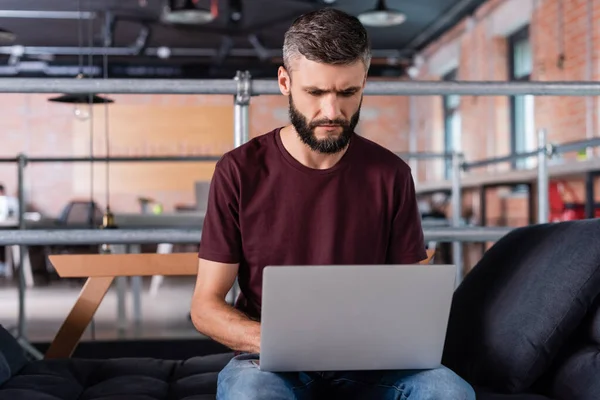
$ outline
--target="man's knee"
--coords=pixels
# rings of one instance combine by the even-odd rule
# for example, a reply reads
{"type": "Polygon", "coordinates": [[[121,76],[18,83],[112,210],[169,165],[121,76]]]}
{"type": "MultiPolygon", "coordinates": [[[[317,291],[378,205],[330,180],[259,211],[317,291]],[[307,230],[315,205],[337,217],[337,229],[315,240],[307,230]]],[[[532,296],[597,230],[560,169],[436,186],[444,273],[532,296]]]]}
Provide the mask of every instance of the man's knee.
{"type": "Polygon", "coordinates": [[[474,389],[464,380],[452,371],[444,367],[423,373],[423,377],[428,382],[421,382],[422,386],[417,389],[424,394],[418,398],[435,400],[438,399],[468,400],[476,400],[476,395],[474,389]]]}

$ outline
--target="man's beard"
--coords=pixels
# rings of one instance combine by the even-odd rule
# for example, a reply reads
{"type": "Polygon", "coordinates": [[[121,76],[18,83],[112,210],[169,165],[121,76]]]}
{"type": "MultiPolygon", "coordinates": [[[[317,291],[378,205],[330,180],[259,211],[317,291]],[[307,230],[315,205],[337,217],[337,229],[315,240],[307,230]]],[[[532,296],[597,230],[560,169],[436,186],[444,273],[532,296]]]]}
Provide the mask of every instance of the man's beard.
{"type": "Polygon", "coordinates": [[[294,127],[302,142],[308,146],[314,151],[325,154],[335,154],[343,150],[348,144],[354,132],[354,130],[359,120],[360,108],[362,103],[362,99],[357,110],[350,120],[350,121],[339,119],[332,120],[328,119],[321,119],[313,121],[309,123],[305,117],[295,108],[291,94],[289,96],[289,115],[291,123],[294,127]],[[318,139],[315,135],[315,128],[323,125],[339,125],[342,129],[342,133],[337,137],[331,137],[323,139],[318,139]]]}

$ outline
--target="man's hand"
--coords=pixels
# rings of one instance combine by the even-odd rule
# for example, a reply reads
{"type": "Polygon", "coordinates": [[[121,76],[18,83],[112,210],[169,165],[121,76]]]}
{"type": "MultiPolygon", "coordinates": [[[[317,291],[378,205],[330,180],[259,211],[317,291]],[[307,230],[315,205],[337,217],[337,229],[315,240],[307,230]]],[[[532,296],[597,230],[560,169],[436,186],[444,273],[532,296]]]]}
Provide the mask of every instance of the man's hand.
{"type": "Polygon", "coordinates": [[[260,353],[260,323],[250,319],[243,313],[227,304],[225,300],[227,294],[234,284],[240,264],[226,264],[200,259],[196,285],[192,300],[191,311],[192,322],[198,331],[218,342],[234,350],[251,353],[260,353]]]}

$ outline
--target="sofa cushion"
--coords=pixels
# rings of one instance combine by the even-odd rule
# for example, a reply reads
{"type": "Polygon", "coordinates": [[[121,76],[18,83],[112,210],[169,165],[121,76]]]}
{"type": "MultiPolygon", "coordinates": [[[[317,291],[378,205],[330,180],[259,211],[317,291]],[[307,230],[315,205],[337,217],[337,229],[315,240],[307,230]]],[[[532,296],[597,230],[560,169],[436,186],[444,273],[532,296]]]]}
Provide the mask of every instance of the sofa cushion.
{"type": "Polygon", "coordinates": [[[542,384],[548,388],[546,392],[558,398],[566,398],[575,400],[582,399],[596,399],[600,398],[600,362],[600,305],[600,296],[592,306],[592,310],[565,347],[561,351],[553,366],[545,378],[542,384]]]}
{"type": "Polygon", "coordinates": [[[589,344],[574,352],[560,363],[557,367],[552,376],[550,393],[555,397],[561,399],[577,400],[600,399],[600,365],[599,361],[600,357],[600,351],[597,344],[589,344]]]}
{"type": "Polygon", "coordinates": [[[183,361],[148,359],[134,359],[128,358],[109,360],[93,360],[75,359],[45,360],[33,362],[24,367],[18,374],[0,387],[0,400],[92,400],[96,399],[159,400],[206,400],[215,398],[217,377],[219,372],[229,361],[233,355],[228,353],[193,358],[183,361]]]}
{"type": "Polygon", "coordinates": [[[477,388],[475,388],[477,400],[553,400],[549,398],[542,395],[525,393],[521,394],[503,394],[491,393],[485,390],[481,390],[477,388]]]}
{"type": "Polygon", "coordinates": [[[443,363],[474,385],[486,387],[498,392],[513,393],[525,391],[547,370],[563,344],[584,319],[600,288],[600,219],[528,226],[514,230],[496,243],[464,279],[454,295],[443,358],[443,363]]]}
{"type": "Polygon", "coordinates": [[[23,350],[15,338],[0,324],[0,386],[14,374],[18,372],[28,361],[23,350]]]}

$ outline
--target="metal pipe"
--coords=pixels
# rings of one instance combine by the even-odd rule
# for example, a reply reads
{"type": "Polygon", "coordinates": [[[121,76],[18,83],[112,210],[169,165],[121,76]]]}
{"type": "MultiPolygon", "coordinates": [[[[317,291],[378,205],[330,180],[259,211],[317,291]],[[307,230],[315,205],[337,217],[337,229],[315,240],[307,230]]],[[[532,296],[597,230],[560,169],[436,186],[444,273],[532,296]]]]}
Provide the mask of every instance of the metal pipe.
{"type": "MultiPolygon", "coordinates": [[[[18,337],[23,338],[25,337],[26,326],[25,313],[25,295],[26,287],[24,266],[25,266],[24,260],[27,249],[23,244],[19,244],[18,277],[19,275],[18,290],[18,325],[17,327],[18,337]]],[[[24,217],[25,211],[24,170],[26,166],[26,159],[23,154],[19,154],[18,159],[17,171],[18,199],[18,217],[19,229],[22,232],[25,228],[25,221],[24,217]]]]}
{"type": "Polygon", "coordinates": [[[450,159],[453,157],[453,153],[446,153],[424,152],[410,152],[406,153],[396,153],[397,156],[411,160],[428,159],[450,159]]]}
{"type": "MultiPolygon", "coordinates": [[[[129,157],[125,156],[121,157],[68,157],[37,157],[25,158],[27,163],[59,163],[94,162],[178,162],[194,162],[217,161],[222,157],[215,155],[211,155],[209,156],[168,156],[146,157],[129,157]]],[[[8,163],[18,161],[18,158],[1,158],[0,163],[8,163]]]]}
{"type": "Polygon", "coordinates": [[[96,13],[92,12],[66,11],[45,11],[9,10],[0,10],[0,18],[13,18],[36,19],[72,19],[76,20],[83,19],[93,19],[96,17],[96,13]]]}
{"type": "MultiPolygon", "coordinates": [[[[587,0],[586,3],[587,20],[586,39],[586,68],[585,79],[590,82],[594,79],[593,75],[594,67],[594,44],[593,37],[595,33],[594,28],[594,9],[593,0],[587,0]]],[[[586,136],[588,139],[594,137],[594,97],[588,96],[586,99],[586,136]]],[[[588,157],[593,156],[593,150],[590,148],[586,148],[588,157]]]]}
{"type": "Polygon", "coordinates": [[[546,132],[543,128],[538,131],[538,145],[539,149],[538,156],[538,179],[538,223],[544,223],[548,222],[549,216],[549,188],[548,165],[548,153],[546,143],[546,132]]]}
{"type": "MultiPolygon", "coordinates": [[[[237,94],[237,82],[233,79],[192,80],[152,79],[73,79],[65,78],[55,79],[47,78],[0,78],[0,93],[61,93],[66,92],[74,94],[90,93],[127,94],[237,94]]],[[[411,95],[428,96],[452,94],[459,95],[499,96],[520,95],[553,96],[600,96],[600,82],[571,82],[513,81],[506,82],[464,81],[370,81],[365,88],[364,95],[411,95]]],[[[275,80],[252,80],[250,95],[280,95],[279,88],[275,80]]]]}
{"type": "MultiPolygon", "coordinates": [[[[408,100],[409,100],[409,134],[408,145],[409,153],[413,154],[417,153],[418,144],[417,141],[417,109],[416,100],[414,96],[410,96],[408,100]]],[[[418,178],[418,160],[415,158],[409,158],[409,164],[412,171],[413,178],[416,182],[418,178]]],[[[403,155],[398,155],[401,157],[403,155]]]]}
{"type": "Polygon", "coordinates": [[[234,146],[238,147],[247,142],[249,138],[249,105],[235,104],[234,109],[234,146]]]}
{"type": "MultiPolygon", "coordinates": [[[[64,163],[79,162],[144,162],[208,162],[217,161],[222,157],[218,155],[196,156],[145,156],[141,157],[125,156],[112,156],[108,158],[101,157],[28,157],[24,156],[27,163],[49,163],[60,162],[64,163]]],[[[465,169],[473,168],[491,164],[510,161],[514,159],[521,158],[531,157],[538,154],[538,150],[528,152],[465,163],[461,166],[465,169]]],[[[581,150],[582,148],[600,146],[600,138],[593,138],[584,140],[576,141],[555,145],[553,149],[553,153],[564,153],[581,150]]],[[[406,153],[396,153],[398,157],[409,159],[438,159],[440,158],[451,159],[453,153],[417,152],[408,152],[406,153]]],[[[19,159],[15,157],[0,158],[0,163],[16,163],[19,159]]]]}
{"type": "Polygon", "coordinates": [[[471,162],[467,162],[462,165],[465,170],[504,162],[508,162],[514,160],[523,158],[527,158],[535,156],[539,153],[538,149],[533,151],[525,152],[513,154],[505,156],[497,157],[471,162]]]}
{"type": "Polygon", "coordinates": [[[24,217],[25,211],[25,205],[24,172],[27,163],[27,159],[25,155],[21,153],[17,156],[16,160],[18,164],[17,166],[18,180],[18,217],[19,229],[25,229],[25,221],[24,217]]]}
{"type": "Polygon", "coordinates": [[[575,151],[579,151],[587,147],[595,147],[600,146],[600,138],[589,139],[583,140],[564,143],[553,146],[553,153],[566,153],[575,151]]]}
{"type": "MultiPolygon", "coordinates": [[[[130,280],[132,292],[133,319],[134,323],[134,327],[136,334],[140,334],[142,319],[142,302],[141,293],[143,289],[142,278],[141,276],[132,276],[130,280]]],[[[128,245],[125,253],[132,254],[137,254],[141,253],[141,245],[128,245]]]]}
{"type": "Polygon", "coordinates": [[[499,240],[514,229],[510,227],[436,227],[424,229],[425,241],[450,242],[470,242],[474,243],[487,242],[493,242],[499,240]]]}
{"type": "MultiPolygon", "coordinates": [[[[462,214],[462,200],[461,177],[462,170],[461,165],[463,156],[460,152],[455,151],[452,158],[452,194],[451,198],[452,214],[452,227],[456,229],[460,227],[462,214]]],[[[452,248],[453,262],[456,267],[456,271],[457,275],[456,280],[456,285],[459,285],[463,277],[463,250],[461,242],[454,240],[452,243],[452,248]]]]}
{"type": "MultiPolygon", "coordinates": [[[[470,169],[498,163],[511,161],[517,159],[538,156],[540,149],[527,152],[519,153],[500,157],[496,157],[472,162],[467,162],[463,164],[463,169],[470,169]]],[[[600,138],[591,138],[593,139],[588,139],[564,143],[553,146],[552,151],[554,153],[566,153],[574,151],[579,151],[583,148],[600,146],[600,138]]]]}
{"type": "MultiPolygon", "coordinates": [[[[178,57],[217,57],[220,53],[221,49],[209,48],[189,48],[151,47],[144,49],[143,55],[151,57],[167,58],[178,57]]],[[[17,45],[13,46],[0,46],[0,54],[12,55],[17,48],[20,54],[27,55],[78,55],[82,53],[82,48],[71,46],[24,46],[17,45]]],[[[376,59],[400,59],[406,57],[407,54],[401,51],[393,49],[374,49],[371,56],[376,59]]],[[[139,56],[139,46],[130,46],[128,47],[112,47],[106,49],[107,56],[139,56]]],[[[227,53],[229,56],[244,57],[257,57],[258,55],[255,48],[230,48],[227,53]]],[[[261,55],[270,58],[278,58],[282,57],[282,50],[265,48],[261,50],[261,55]]],[[[103,55],[105,51],[104,47],[86,47],[83,51],[86,55],[103,55]]],[[[392,65],[395,63],[391,62],[388,64],[392,65]]]]}
{"type": "MultiPolygon", "coordinates": [[[[154,244],[166,242],[180,244],[190,244],[199,242],[201,235],[201,229],[40,229],[18,230],[0,230],[0,245],[84,245],[121,244],[154,244]]],[[[468,242],[478,242],[495,241],[509,232],[512,228],[433,227],[429,228],[425,227],[424,232],[426,240],[445,241],[461,240],[468,242]]]]}
{"type": "Polygon", "coordinates": [[[211,80],[204,80],[134,79],[76,79],[62,78],[58,79],[46,78],[33,79],[29,78],[1,78],[0,83],[0,93],[65,93],[78,94],[101,93],[126,94],[237,94],[237,84],[233,79],[211,80]]]}
{"type": "Polygon", "coordinates": [[[595,208],[596,210],[595,201],[595,180],[599,173],[596,171],[588,171],[585,175],[585,218],[590,219],[595,218],[595,208]]]}
{"type": "Polygon", "coordinates": [[[234,147],[238,147],[247,142],[249,138],[249,109],[251,81],[251,77],[249,71],[238,71],[235,80],[237,84],[237,92],[234,99],[234,147]]]}
{"type": "MultiPolygon", "coordinates": [[[[208,162],[217,161],[222,157],[218,155],[196,156],[147,156],[137,157],[127,156],[95,157],[27,157],[23,155],[27,163],[76,163],[81,162],[85,163],[92,162],[130,162],[134,163],[141,162],[208,162]]],[[[553,153],[564,153],[581,150],[583,148],[600,146],[600,138],[595,138],[578,141],[569,142],[553,146],[553,153]]],[[[538,150],[535,151],[471,162],[461,164],[464,169],[473,168],[495,163],[510,161],[517,158],[522,158],[534,156],[538,154],[538,150]]],[[[397,156],[411,160],[422,159],[451,159],[453,153],[417,152],[409,152],[405,153],[396,153],[397,156]]],[[[0,158],[0,163],[17,163],[20,159],[17,157],[0,158]]],[[[243,118],[243,112],[239,115],[243,118]]]]}
{"type": "MultiPolygon", "coordinates": [[[[249,71],[238,71],[235,78],[237,85],[237,92],[234,98],[234,145],[236,148],[249,141],[249,105],[251,97],[251,89],[252,81],[249,71]]],[[[226,297],[231,298],[231,305],[235,304],[236,300],[240,292],[239,282],[238,282],[237,276],[235,282],[226,297]]]]}
{"type": "Polygon", "coordinates": [[[0,230],[0,245],[88,245],[117,244],[143,244],[172,243],[185,244],[198,243],[201,235],[201,229],[77,229],[30,229],[26,230],[0,230]]]}

